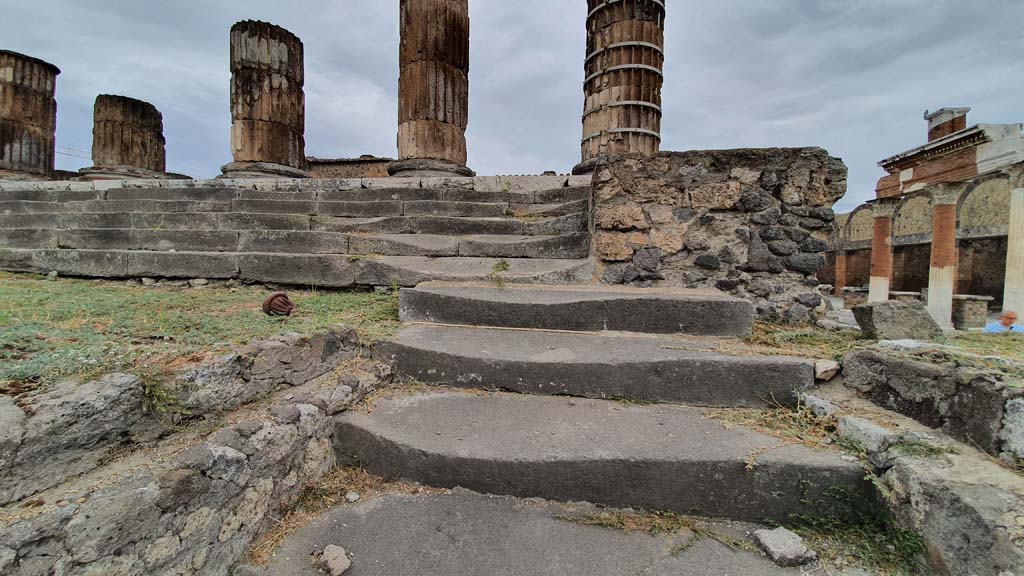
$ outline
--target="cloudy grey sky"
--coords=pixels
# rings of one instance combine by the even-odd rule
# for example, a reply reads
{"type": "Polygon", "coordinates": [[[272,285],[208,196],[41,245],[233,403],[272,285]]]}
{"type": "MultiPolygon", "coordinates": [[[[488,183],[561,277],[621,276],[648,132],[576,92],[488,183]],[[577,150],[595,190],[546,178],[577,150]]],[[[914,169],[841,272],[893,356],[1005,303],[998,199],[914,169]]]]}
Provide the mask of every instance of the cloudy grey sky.
{"type": "MultiPolygon", "coordinates": [[[[845,211],[871,196],[880,173],[877,160],[920,144],[927,136],[922,111],[947,106],[973,106],[972,122],[1009,123],[1024,121],[1024,75],[1020,64],[1024,49],[1024,2],[1013,0],[668,0],[666,80],[662,146],[663,150],[818,145],[845,159],[851,174],[849,192],[837,208],[845,211]]],[[[98,93],[122,94],[153,102],[164,114],[169,170],[206,178],[219,174],[219,166],[229,161],[228,30],[237,19],[262,19],[285,27],[302,37],[306,48],[307,154],[323,157],[394,156],[397,108],[398,0],[31,0],[0,0],[0,48],[27,53],[60,66],[58,147],[90,151],[92,101],[98,93]]],[[[565,172],[579,160],[586,3],[582,0],[471,0],[472,33],[469,165],[482,174],[565,172]]],[[[61,154],[57,167],[77,170],[89,161],[61,154]]]]}

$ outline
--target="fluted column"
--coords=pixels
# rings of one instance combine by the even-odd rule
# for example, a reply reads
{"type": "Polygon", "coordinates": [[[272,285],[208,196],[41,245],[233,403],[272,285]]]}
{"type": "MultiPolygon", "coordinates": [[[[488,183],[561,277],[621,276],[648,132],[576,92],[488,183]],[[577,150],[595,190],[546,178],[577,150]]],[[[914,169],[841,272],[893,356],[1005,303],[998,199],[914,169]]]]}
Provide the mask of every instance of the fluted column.
{"type": "Polygon", "coordinates": [[[582,162],[573,169],[574,174],[591,173],[603,156],[627,153],[653,154],[659,151],[663,76],[665,7],[664,0],[588,0],[587,41],[584,88],[585,99],[583,119],[582,162]]]}
{"type": "Polygon", "coordinates": [[[81,171],[84,180],[155,178],[167,178],[166,170],[165,143],[161,113],[150,103],[122,96],[100,95],[95,100],[92,154],[94,166],[81,171]]]}
{"type": "Polygon", "coordinates": [[[874,205],[874,216],[868,302],[871,303],[888,301],[892,275],[893,258],[892,237],[892,219],[895,207],[893,201],[879,200],[874,205]]]}
{"type": "Polygon", "coordinates": [[[0,50],[0,179],[11,180],[44,180],[50,178],[54,172],[56,116],[57,108],[55,97],[56,77],[61,73],[57,67],[36,58],[10,51],[0,50]]]}
{"type": "Polygon", "coordinates": [[[1017,172],[1011,179],[1011,205],[1009,223],[1007,261],[1004,291],[1003,311],[1015,311],[1020,315],[1024,315],[1024,168],[1018,168],[1017,172]]]}
{"type": "Polygon", "coordinates": [[[960,190],[955,187],[941,185],[932,192],[933,204],[933,227],[928,290],[928,311],[939,325],[945,329],[953,329],[952,317],[953,299],[955,290],[958,260],[957,241],[957,203],[960,190]]]}
{"type": "Polygon", "coordinates": [[[287,177],[307,177],[304,143],[304,78],[303,45],[300,39],[287,30],[266,22],[242,21],[232,26],[230,38],[231,70],[231,102],[232,122],[231,145],[234,162],[223,167],[224,176],[234,178],[287,177]]]}
{"type": "Polygon", "coordinates": [[[399,160],[389,166],[389,174],[396,176],[470,176],[475,174],[466,166],[467,154],[465,133],[468,123],[469,57],[470,26],[468,0],[400,0],[400,37],[399,122],[397,141],[399,160]]]}

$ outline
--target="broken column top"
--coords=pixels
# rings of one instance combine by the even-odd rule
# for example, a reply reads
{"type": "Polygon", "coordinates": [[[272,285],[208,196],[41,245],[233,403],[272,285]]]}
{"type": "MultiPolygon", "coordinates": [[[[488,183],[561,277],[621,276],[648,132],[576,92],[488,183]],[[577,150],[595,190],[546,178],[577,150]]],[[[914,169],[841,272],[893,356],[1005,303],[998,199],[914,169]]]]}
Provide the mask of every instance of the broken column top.
{"type": "MultiPolygon", "coordinates": [[[[60,74],[61,70],[56,66],[41,59],[13,51],[0,49],[0,58],[5,56],[32,63],[47,69],[55,76],[60,74]]],[[[0,67],[2,67],[6,64],[0,60],[0,67]]],[[[5,79],[4,75],[0,75],[0,79],[5,79]]]]}
{"type": "Polygon", "coordinates": [[[231,29],[230,56],[231,72],[236,73],[243,70],[260,69],[283,75],[301,86],[304,82],[303,59],[303,43],[296,35],[281,27],[270,23],[261,21],[245,20],[234,24],[231,29]]]}
{"type": "Polygon", "coordinates": [[[102,179],[165,178],[166,162],[162,115],[153,104],[124,96],[102,94],[95,99],[92,156],[94,166],[81,171],[83,179],[102,179]]]}
{"type": "Polygon", "coordinates": [[[94,121],[113,121],[137,124],[144,127],[162,131],[162,115],[154,105],[144,101],[124,96],[102,94],[97,96],[94,107],[94,121]]]}

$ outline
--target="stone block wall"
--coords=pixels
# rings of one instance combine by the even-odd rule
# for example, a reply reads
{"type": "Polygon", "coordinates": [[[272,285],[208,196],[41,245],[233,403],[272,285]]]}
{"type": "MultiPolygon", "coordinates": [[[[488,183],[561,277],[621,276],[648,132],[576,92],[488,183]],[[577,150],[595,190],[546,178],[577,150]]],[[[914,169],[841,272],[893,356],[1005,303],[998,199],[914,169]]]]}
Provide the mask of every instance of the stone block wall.
{"type": "Polygon", "coordinates": [[[716,288],[751,300],[761,320],[805,322],[823,303],[817,291],[817,272],[825,263],[824,255],[834,224],[833,203],[845,193],[847,170],[843,162],[819,148],[747,149],[715,151],[665,152],[652,156],[628,155],[613,158],[598,169],[594,177],[593,252],[602,268],[602,283],[695,288],[716,288]]]}
{"type": "Polygon", "coordinates": [[[930,427],[940,429],[954,438],[1013,464],[1024,462],[1024,392],[1019,382],[1023,367],[1009,360],[978,357],[934,345],[918,348],[906,349],[894,347],[858,350],[847,355],[844,362],[844,373],[846,385],[857,390],[880,406],[908,416],[930,427]]]}

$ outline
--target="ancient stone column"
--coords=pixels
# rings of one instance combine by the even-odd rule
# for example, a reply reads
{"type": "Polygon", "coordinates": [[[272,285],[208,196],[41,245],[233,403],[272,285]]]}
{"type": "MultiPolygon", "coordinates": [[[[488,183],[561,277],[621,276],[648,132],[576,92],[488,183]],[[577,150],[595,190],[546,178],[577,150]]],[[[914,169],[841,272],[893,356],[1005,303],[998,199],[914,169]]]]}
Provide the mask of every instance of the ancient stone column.
{"type": "Polygon", "coordinates": [[[99,95],[94,103],[94,118],[92,156],[94,166],[81,170],[82,178],[86,180],[167,178],[162,115],[152,104],[123,96],[99,95]]]}
{"type": "Polygon", "coordinates": [[[665,4],[663,0],[588,0],[587,41],[584,88],[585,98],[583,119],[582,162],[573,169],[574,174],[590,174],[603,156],[627,153],[653,154],[659,151],[663,76],[665,4]]]}
{"type": "Polygon", "coordinates": [[[892,219],[895,207],[895,203],[889,201],[881,200],[874,204],[874,217],[868,302],[871,303],[888,301],[892,274],[893,257],[892,238],[892,219]]]}
{"type": "Polygon", "coordinates": [[[0,50],[0,179],[11,180],[44,180],[52,176],[54,170],[56,117],[57,107],[55,96],[56,77],[61,73],[57,67],[38,59],[11,51],[0,50]]]}
{"type": "Polygon", "coordinates": [[[957,203],[960,191],[957,187],[940,185],[932,192],[933,204],[933,227],[928,290],[928,311],[940,326],[946,329],[953,329],[952,318],[953,300],[957,275],[958,254],[957,249],[957,203]]]}
{"type": "Polygon", "coordinates": [[[230,37],[232,134],[231,143],[234,162],[223,167],[224,178],[307,177],[304,144],[304,78],[303,45],[300,39],[285,29],[265,22],[243,21],[232,26],[230,37]]]}
{"type": "Polygon", "coordinates": [[[834,296],[838,297],[842,297],[843,293],[843,289],[847,286],[847,253],[844,251],[839,251],[835,253],[835,267],[834,296]]]}
{"type": "Polygon", "coordinates": [[[1024,315],[1024,167],[1011,179],[1011,205],[1008,238],[1007,261],[1004,291],[1003,311],[1016,311],[1019,315],[1024,315]]]}
{"type": "Polygon", "coordinates": [[[468,125],[469,21],[468,0],[400,0],[400,56],[398,149],[399,159],[388,167],[392,176],[471,176],[475,173],[466,167],[467,156],[465,132],[468,125]]]}

